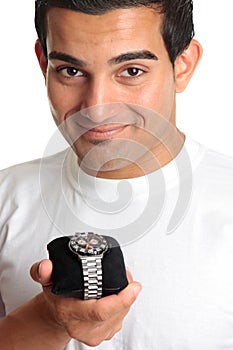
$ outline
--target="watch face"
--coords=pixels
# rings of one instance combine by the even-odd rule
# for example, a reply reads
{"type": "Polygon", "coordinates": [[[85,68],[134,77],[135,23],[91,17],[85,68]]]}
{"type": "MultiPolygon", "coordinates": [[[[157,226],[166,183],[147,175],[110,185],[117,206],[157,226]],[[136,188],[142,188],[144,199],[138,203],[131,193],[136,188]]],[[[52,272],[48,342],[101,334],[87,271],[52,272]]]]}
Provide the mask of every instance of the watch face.
{"type": "Polygon", "coordinates": [[[80,233],[77,233],[73,236],[71,238],[69,242],[69,247],[74,253],[82,255],[89,255],[87,256],[95,255],[99,255],[103,253],[108,249],[108,245],[107,242],[104,237],[101,236],[97,234],[90,232],[84,232],[80,233]]]}

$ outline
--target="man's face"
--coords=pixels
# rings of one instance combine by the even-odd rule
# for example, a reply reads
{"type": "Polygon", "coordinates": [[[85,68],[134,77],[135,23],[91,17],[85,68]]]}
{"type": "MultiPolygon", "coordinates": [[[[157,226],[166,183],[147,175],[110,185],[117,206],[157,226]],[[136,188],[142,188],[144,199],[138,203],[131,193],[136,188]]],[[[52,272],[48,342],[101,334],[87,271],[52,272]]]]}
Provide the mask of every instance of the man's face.
{"type": "MultiPolygon", "coordinates": [[[[102,143],[102,151],[111,149],[111,141],[116,149],[117,140],[126,140],[140,144],[153,151],[156,146],[156,138],[150,136],[148,126],[152,122],[143,117],[136,127],[132,114],[127,121],[127,108],[122,113],[122,103],[132,105],[139,105],[158,114],[175,126],[175,87],[173,66],[170,61],[160,32],[161,16],[155,10],[146,8],[136,8],[115,10],[103,15],[90,15],[68,10],[56,8],[49,10],[47,17],[48,30],[47,35],[48,65],[45,74],[49,100],[53,116],[58,126],[76,114],[77,118],[80,136],[73,144],[80,161],[84,158],[91,149],[102,143]],[[117,104],[121,106],[119,114],[125,113],[124,120],[118,120],[116,109],[117,104]]],[[[105,170],[111,170],[110,166],[105,170]]]]}

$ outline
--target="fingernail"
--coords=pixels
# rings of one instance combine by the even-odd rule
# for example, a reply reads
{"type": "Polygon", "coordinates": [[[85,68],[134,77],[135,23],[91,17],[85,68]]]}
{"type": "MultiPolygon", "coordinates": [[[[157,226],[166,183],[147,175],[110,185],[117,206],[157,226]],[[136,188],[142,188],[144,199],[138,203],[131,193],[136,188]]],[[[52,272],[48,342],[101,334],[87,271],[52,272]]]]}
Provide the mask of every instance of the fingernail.
{"type": "Polygon", "coordinates": [[[140,285],[138,285],[134,287],[134,293],[135,297],[137,297],[141,291],[142,290],[142,286],[140,285]]]}
{"type": "Polygon", "coordinates": [[[41,279],[41,263],[39,263],[37,271],[38,275],[38,278],[41,279]]]}

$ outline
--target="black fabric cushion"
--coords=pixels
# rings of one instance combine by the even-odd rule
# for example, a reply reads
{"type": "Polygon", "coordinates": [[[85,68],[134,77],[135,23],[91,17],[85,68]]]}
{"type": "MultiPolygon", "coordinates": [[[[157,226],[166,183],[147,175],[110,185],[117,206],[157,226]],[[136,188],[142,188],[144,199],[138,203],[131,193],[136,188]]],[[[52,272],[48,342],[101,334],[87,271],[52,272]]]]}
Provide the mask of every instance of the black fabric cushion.
{"type": "MultiPolygon", "coordinates": [[[[76,254],[69,249],[68,245],[70,237],[66,236],[57,238],[49,243],[47,247],[49,253],[49,257],[53,264],[52,282],[53,282],[52,292],[57,295],[67,297],[74,297],[83,298],[83,278],[81,261],[76,254]]],[[[112,294],[116,294],[126,287],[128,283],[126,275],[125,266],[122,252],[117,241],[111,237],[107,236],[102,236],[107,240],[109,247],[108,251],[104,255],[102,263],[103,281],[103,287],[102,296],[106,296],[112,294]]]]}

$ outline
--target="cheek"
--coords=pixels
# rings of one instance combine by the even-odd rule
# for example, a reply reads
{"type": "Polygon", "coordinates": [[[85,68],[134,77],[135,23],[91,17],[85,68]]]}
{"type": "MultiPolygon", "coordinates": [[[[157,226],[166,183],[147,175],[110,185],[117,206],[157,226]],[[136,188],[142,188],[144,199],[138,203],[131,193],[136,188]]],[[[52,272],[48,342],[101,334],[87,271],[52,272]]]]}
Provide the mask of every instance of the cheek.
{"type": "Polygon", "coordinates": [[[47,94],[51,111],[56,124],[60,124],[62,122],[64,114],[66,107],[67,101],[62,92],[50,79],[47,79],[47,94]]]}
{"type": "Polygon", "coordinates": [[[51,112],[56,123],[58,125],[64,121],[67,115],[70,115],[78,110],[79,110],[79,101],[78,94],[71,88],[67,86],[61,84],[49,76],[47,78],[47,93],[50,106],[51,112]]]}
{"type": "Polygon", "coordinates": [[[150,85],[145,88],[145,92],[142,94],[141,103],[143,106],[152,110],[159,114],[168,120],[172,117],[172,114],[175,101],[175,88],[173,76],[164,75],[165,79],[162,77],[159,82],[157,81],[150,82],[150,85]]]}

